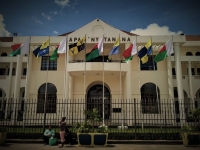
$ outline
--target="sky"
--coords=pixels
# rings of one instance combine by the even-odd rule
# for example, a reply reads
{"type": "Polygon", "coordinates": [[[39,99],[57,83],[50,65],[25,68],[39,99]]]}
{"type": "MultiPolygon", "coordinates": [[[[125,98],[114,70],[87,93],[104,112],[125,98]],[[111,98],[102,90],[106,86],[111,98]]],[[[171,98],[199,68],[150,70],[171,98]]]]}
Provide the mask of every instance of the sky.
{"type": "Polygon", "coordinates": [[[173,35],[182,33],[186,35],[200,35],[200,0],[0,0],[0,37],[13,36],[13,33],[16,33],[20,36],[55,36],[76,30],[98,18],[116,28],[140,35],[173,35]]]}

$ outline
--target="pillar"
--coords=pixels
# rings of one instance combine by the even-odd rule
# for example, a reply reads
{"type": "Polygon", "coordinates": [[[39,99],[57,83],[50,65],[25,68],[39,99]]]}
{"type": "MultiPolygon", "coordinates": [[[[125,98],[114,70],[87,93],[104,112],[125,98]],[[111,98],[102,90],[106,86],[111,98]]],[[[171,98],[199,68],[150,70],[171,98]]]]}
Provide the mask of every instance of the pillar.
{"type": "Polygon", "coordinates": [[[16,121],[18,113],[18,109],[17,105],[18,106],[17,104],[20,102],[19,99],[20,91],[21,79],[22,67],[22,63],[23,55],[17,55],[17,59],[16,74],[15,78],[14,91],[14,95],[13,99],[14,97],[13,102],[14,102],[13,109],[12,118],[11,118],[13,122],[14,126],[16,123],[16,121]]]}
{"type": "Polygon", "coordinates": [[[7,101],[6,102],[6,106],[5,115],[6,119],[7,117],[11,112],[12,108],[11,103],[12,103],[14,102],[10,100],[12,99],[9,98],[11,98],[12,84],[12,76],[13,62],[10,62],[9,70],[8,83],[8,88],[6,96],[7,101]]]}
{"type": "Polygon", "coordinates": [[[167,60],[167,67],[168,71],[167,69],[168,77],[168,84],[169,98],[169,103],[171,103],[171,107],[170,110],[172,111],[168,111],[172,113],[171,115],[173,119],[172,118],[173,123],[172,121],[173,124],[177,123],[175,121],[175,116],[176,118],[175,114],[175,110],[174,107],[175,109],[174,102],[174,88],[173,83],[172,68],[171,57],[168,57],[167,60]]]}
{"type": "Polygon", "coordinates": [[[178,97],[179,101],[180,115],[180,119],[181,127],[185,121],[185,117],[184,102],[183,88],[182,83],[182,70],[181,66],[180,53],[180,49],[179,45],[180,45],[179,43],[175,43],[174,47],[175,46],[174,50],[175,48],[175,58],[176,74],[177,85],[178,97]]]}
{"type": "Polygon", "coordinates": [[[188,73],[189,85],[190,99],[191,108],[194,108],[194,96],[193,87],[192,76],[191,65],[191,61],[188,61],[188,73]]]}

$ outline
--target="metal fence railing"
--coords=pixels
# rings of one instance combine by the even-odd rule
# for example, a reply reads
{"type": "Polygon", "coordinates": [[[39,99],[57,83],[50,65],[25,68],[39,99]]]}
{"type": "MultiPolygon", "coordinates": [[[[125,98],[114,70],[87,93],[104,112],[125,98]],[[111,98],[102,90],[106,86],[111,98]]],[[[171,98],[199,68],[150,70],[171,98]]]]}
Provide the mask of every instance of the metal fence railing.
{"type": "MultiPolygon", "coordinates": [[[[40,138],[45,128],[50,124],[57,133],[59,132],[58,123],[61,117],[65,116],[68,127],[75,133],[72,127],[74,124],[83,122],[88,117],[84,114],[84,110],[89,109],[96,108],[99,110],[99,114],[104,118],[104,124],[108,127],[109,139],[141,139],[172,139],[170,140],[180,139],[179,132],[184,124],[194,125],[194,119],[188,116],[189,111],[200,106],[199,102],[184,103],[184,101],[166,100],[153,100],[147,99],[143,100],[133,99],[107,99],[103,101],[102,99],[70,99],[66,100],[50,99],[46,100],[46,106],[44,103],[44,99],[26,100],[9,99],[9,100],[0,100],[0,126],[5,127],[8,133],[7,138],[40,138]]],[[[103,123],[98,121],[95,125],[96,128],[103,123]]],[[[197,120],[198,125],[200,126],[200,121],[197,120]]]]}

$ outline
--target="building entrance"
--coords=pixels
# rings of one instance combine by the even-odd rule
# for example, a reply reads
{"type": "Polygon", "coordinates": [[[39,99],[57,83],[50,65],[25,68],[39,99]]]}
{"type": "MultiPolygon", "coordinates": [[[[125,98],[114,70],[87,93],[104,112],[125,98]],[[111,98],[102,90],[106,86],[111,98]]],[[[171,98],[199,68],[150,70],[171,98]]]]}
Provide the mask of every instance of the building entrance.
{"type": "Polygon", "coordinates": [[[103,85],[99,84],[95,84],[97,85],[92,86],[89,90],[87,94],[87,109],[92,110],[93,108],[97,108],[101,117],[103,117],[103,113],[104,115],[104,119],[109,119],[110,117],[110,92],[107,87],[104,86],[104,91],[103,89],[103,85]],[[103,91],[104,93],[104,101],[103,98],[103,91]],[[103,105],[104,106],[104,114],[103,112],[103,105]]]}

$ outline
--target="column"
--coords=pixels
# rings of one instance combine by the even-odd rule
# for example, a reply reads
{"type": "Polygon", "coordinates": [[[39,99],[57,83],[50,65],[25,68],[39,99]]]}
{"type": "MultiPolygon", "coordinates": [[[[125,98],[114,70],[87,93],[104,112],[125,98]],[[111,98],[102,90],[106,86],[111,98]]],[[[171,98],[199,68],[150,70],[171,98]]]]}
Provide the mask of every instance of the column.
{"type": "Polygon", "coordinates": [[[22,63],[23,55],[17,55],[17,59],[16,74],[15,78],[14,91],[14,102],[13,100],[14,104],[13,107],[12,120],[15,122],[13,122],[15,125],[16,121],[17,118],[14,117],[17,117],[18,113],[18,109],[17,105],[18,107],[17,103],[21,102],[19,100],[20,91],[21,79],[22,67],[22,63]]]}
{"type": "Polygon", "coordinates": [[[14,91],[14,99],[20,100],[19,99],[20,90],[21,78],[22,66],[22,62],[23,56],[22,55],[18,55],[17,58],[16,74],[15,80],[14,91]]]}
{"type": "Polygon", "coordinates": [[[6,106],[5,115],[6,119],[7,117],[11,112],[12,108],[11,102],[12,103],[14,102],[10,100],[11,96],[12,86],[12,76],[13,62],[10,62],[9,72],[8,81],[8,88],[6,96],[7,100],[6,104],[7,102],[6,106]]]}
{"type": "Polygon", "coordinates": [[[32,51],[31,51],[28,56],[27,67],[26,79],[25,88],[25,98],[26,100],[29,99],[30,89],[30,75],[32,68],[32,59],[33,55],[32,51]]]}
{"type": "Polygon", "coordinates": [[[172,118],[172,122],[173,124],[177,123],[175,121],[175,116],[176,118],[175,114],[175,110],[174,107],[175,109],[174,103],[174,99],[173,101],[174,97],[174,87],[173,83],[172,68],[171,57],[168,57],[167,60],[167,67],[168,71],[167,69],[168,75],[168,84],[169,98],[169,103],[171,103],[171,107],[170,110],[172,111],[168,111],[172,113],[171,117],[172,116],[171,120],[172,118]]]}
{"type": "MultiPolygon", "coordinates": [[[[127,73],[126,71],[126,99],[131,99],[132,97],[132,91],[130,90],[132,90],[131,86],[132,86],[131,78],[132,72],[132,63],[130,60],[127,65],[128,65],[129,69],[127,73]]],[[[126,45],[125,43],[125,49],[126,49],[131,45],[127,43],[126,45]]]]}
{"type": "Polygon", "coordinates": [[[12,83],[12,72],[13,66],[13,62],[10,62],[9,72],[8,81],[8,86],[9,86],[6,97],[8,98],[6,99],[10,99],[11,95],[10,97],[11,93],[12,88],[11,90],[12,85],[11,87],[12,83]]]}
{"type": "Polygon", "coordinates": [[[175,52],[175,58],[176,74],[177,85],[178,97],[179,101],[180,115],[180,119],[181,127],[185,121],[185,117],[184,102],[183,88],[182,83],[182,70],[181,65],[180,54],[180,50],[179,43],[176,43],[174,44],[175,48],[174,46],[175,52]]]}
{"type": "Polygon", "coordinates": [[[194,108],[195,107],[194,102],[194,96],[193,92],[194,94],[193,89],[192,76],[191,65],[191,61],[188,61],[188,72],[189,86],[190,98],[190,102],[191,106],[189,107],[194,108]]]}
{"type": "Polygon", "coordinates": [[[69,97],[72,101],[73,97],[73,76],[70,75],[69,80],[70,78],[69,83],[69,97]]]}

